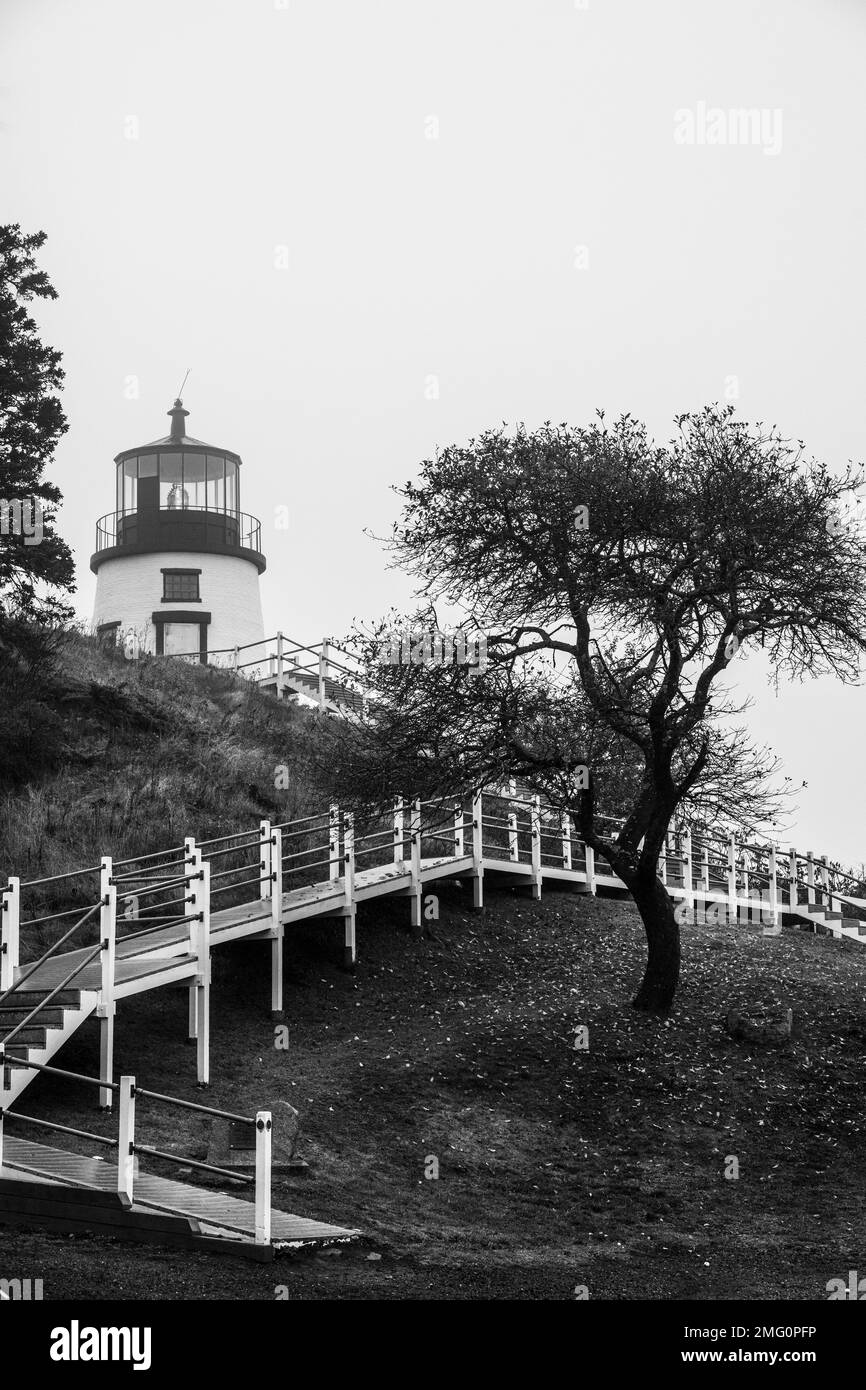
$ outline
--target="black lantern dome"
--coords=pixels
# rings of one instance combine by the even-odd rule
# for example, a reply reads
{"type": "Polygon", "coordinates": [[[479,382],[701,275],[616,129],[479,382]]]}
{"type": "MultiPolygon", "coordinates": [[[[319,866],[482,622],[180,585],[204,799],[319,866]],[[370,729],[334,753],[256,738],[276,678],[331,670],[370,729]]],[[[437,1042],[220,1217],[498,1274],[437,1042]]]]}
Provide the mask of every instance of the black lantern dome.
{"type": "Polygon", "coordinates": [[[168,413],[171,423],[169,435],[141,446],[121,451],[116,456],[116,509],[97,523],[97,547],[90,563],[95,572],[105,560],[123,554],[178,550],[238,554],[255,562],[261,574],[267,565],[261,551],[260,522],[241,511],[239,485],[241,458],[236,452],[208,444],[187,434],[185,422],[189,414],[178,397],[168,413]]]}

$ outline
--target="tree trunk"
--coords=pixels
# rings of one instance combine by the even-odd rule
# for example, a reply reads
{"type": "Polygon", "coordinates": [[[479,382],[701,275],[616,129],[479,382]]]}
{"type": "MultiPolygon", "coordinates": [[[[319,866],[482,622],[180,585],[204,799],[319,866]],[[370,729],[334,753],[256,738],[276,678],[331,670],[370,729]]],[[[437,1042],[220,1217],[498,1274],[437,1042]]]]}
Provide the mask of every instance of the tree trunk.
{"type": "Polygon", "coordinates": [[[666,1014],[671,1010],[678,983],[680,964],[680,938],[679,927],[674,915],[674,905],[663,884],[654,874],[650,878],[638,873],[629,887],[642,919],[647,937],[648,951],[645,973],[640,987],[632,1002],[634,1008],[648,1012],[666,1014]]]}

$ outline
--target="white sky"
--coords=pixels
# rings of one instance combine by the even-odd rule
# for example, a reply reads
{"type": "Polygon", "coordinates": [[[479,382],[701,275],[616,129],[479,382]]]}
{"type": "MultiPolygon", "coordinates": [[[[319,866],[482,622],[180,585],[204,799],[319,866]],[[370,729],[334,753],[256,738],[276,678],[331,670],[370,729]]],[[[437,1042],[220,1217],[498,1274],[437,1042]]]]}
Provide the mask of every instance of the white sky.
{"type": "MultiPolygon", "coordinates": [[[[89,620],[95,581],[88,568],[96,516],[114,509],[113,454],[168,432],[167,411],[188,365],[189,432],[242,453],[242,507],[263,519],[265,628],[309,641],[406,602],[409,590],[362,528],[384,533],[398,508],[388,486],[413,476],[424,456],[500,421],[588,420],[596,407],[636,414],[667,439],[674,414],[721,398],[736,377],[742,415],[778,424],[835,467],[862,456],[862,352],[864,281],[866,5],[857,0],[655,0],[307,0],[0,0],[0,219],[49,233],[42,260],[62,298],[39,313],[48,339],[65,354],[69,428],[54,474],[66,498],[62,526],[78,557],[80,615],[89,620]],[[675,143],[675,112],[700,104],[781,110],[781,152],[767,155],[761,146],[675,143]],[[290,507],[290,530],[274,529],[277,506],[290,507]],[[287,269],[274,266],[278,246],[288,246],[287,269]]],[[[752,730],[775,747],[795,780],[807,779],[790,840],[851,863],[866,860],[866,693],[824,681],[771,694],[756,660],[742,664],[743,683],[757,698],[752,730]]]]}

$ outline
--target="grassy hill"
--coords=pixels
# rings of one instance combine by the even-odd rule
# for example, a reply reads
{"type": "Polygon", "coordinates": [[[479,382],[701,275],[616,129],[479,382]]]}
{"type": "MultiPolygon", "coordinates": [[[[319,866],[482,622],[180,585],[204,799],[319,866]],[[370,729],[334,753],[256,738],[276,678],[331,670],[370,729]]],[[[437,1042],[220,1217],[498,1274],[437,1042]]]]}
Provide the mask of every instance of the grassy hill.
{"type": "Polygon", "coordinates": [[[103,853],[123,858],[180,843],[187,833],[204,839],[256,824],[265,815],[285,818],[306,813],[309,790],[302,779],[302,749],[312,717],[289,702],[280,702],[230,673],[154,657],[128,662],[119,651],[104,650],[92,639],[72,634],[61,648],[59,672],[41,694],[51,726],[52,751],[42,772],[22,786],[4,788],[0,797],[0,872],[27,878],[48,876],[97,862],[103,853]],[[275,768],[284,763],[291,769],[289,790],[275,791],[275,768]]]}
{"type": "MultiPolygon", "coordinates": [[[[540,905],[504,892],[489,894],[482,914],[469,912],[466,891],[443,889],[435,938],[417,942],[407,933],[407,904],[383,901],[359,909],[359,967],[354,977],[342,972],[339,924],[320,922],[294,927],[286,942],[288,1051],[276,1050],[271,1019],[267,947],[243,944],[214,953],[211,1104],[242,1112],[286,1099],[301,1111],[301,1153],[312,1165],[308,1178],[275,1178],[276,1206],[363,1229],[366,1239],[355,1248],[282,1258],[270,1267],[87,1239],[4,1231],[4,1274],[45,1278],[45,1297],[183,1297],[272,1299],[279,1284],[294,1298],[572,1298],[579,1284],[595,1299],[826,1299],[826,1282],[862,1265],[864,999],[866,954],[854,944],[796,932],[765,938],[758,927],[687,929],[679,1006],[665,1024],[633,1012],[627,1002],[641,975],[642,928],[630,904],[546,892],[540,905]],[[755,1051],[727,1036],[721,1021],[731,1004],[793,1006],[795,1036],[780,1048],[755,1051]],[[575,1027],[589,1027],[589,1050],[574,1050],[575,1027]],[[739,1178],[724,1178],[730,1156],[738,1158],[739,1178]],[[424,1177],[433,1156],[439,1163],[438,1179],[424,1177]]],[[[148,1086],[196,1100],[194,1056],[185,1046],[186,992],[164,990],[123,1003],[118,1017],[116,1066],[148,1086]]],[[[111,1134],[114,1123],[94,1111],[92,1092],[45,1077],[28,1092],[26,1111],[111,1134]]],[[[142,1107],[139,1124],[142,1141],[202,1157],[208,1137],[197,1117],[142,1107]]],[[[90,1026],[64,1052],[64,1065],[91,1074],[97,1063],[96,1026],[90,1026]]]]}
{"type": "MultiPolygon", "coordinates": [[[[643,930],[631,904],[548,891],[538,905],[505,891],[487,891],[485,911],[472,914],[467,890],[452,886],[440,892],[441,918],[426,940],[409,935],[407,903],[380,899],[358,909],[359,966],[354,976],[343,973],[341,924],[323,921],[295,925],[286,934],[287,1051],[274,1046],[267,945],[240,943],[213,953],[211,1104],[243,1113],[285,1099],[298,1108],[309,1177],[275,1179],[275,1206],[364,1230],[361,1244],[261,1266],[109,1242],[3,1230],[3,1277],[43,1277],[46,1297],[273,1298],[278,1284],[296,1298],[570,1298],[584,1285],[592,1298],[826,1298],[826,1282],[861,1266],[865,951],[858,945],[792,931],[766,938],[756,926],[686,928],[681,989],[673,1016],[664,1023],[628,1008],[643,965],[643,930]],[[722,1027],[730,1007],[794,1008],[794,1035],[773,1049],[735,1042],[722,1027]],[[589,1028],[589,1049],[575,1050],[576,1028],[589,1028]],[[724,1176],[736,1157],[740,1176],[724,1176]]],[[[64,722],[63,746],[33,783],[5,790],[0,808],[0,871],[35,877],[177,843],[189,832],[203,839],[272,816],[304,815],[323,801],[303,775],[316,717],[260,693],[227,674],[155,659],[132,663],[77,636],[65,647],[61,674],[44,699],[64,722]],[[291,769],[291,790],[274,791],[274,770],[281,763],[291,769]]],[[[166,989],[122,1002],[118,1013],[115,1067],[151,1089],[196,1099],[194,1058],[186,1040],[187,991],[166,989]]],[[[43,1075],[27,1092],[25,1112],[111,1135],[115,1121],[95,1111],[90,1089],[43,1075]]],[[[207,1134],[200,1117],[141,1109],[142,1142],[197,1158],[206,1154],[207,1134]]],[[[98,1067],[97,1028],[91,1021],[62,1054],[62,1066],[91,1075],[98,1067]]],[[[95,1145],[70,1137],[69,1145],[90,1153],[95,1145]]]]}

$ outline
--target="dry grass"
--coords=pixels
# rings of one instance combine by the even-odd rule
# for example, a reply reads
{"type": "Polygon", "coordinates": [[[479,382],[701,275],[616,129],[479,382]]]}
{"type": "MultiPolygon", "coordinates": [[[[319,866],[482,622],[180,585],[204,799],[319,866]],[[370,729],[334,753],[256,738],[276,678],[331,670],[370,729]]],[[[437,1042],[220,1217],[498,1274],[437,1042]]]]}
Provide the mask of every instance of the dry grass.
{"type": "MultiPolygon", "coordinates": [[[[93,640],[73,635],[65,646],[62,673],[55,699],[67,729],[65,747],[52,770],[24,788],[6,791],[0,798],[0,872],[30,881],[97,864],[104,853],[120,860],[181,844],[186,834],[205,839],[256,826],[262,817],[285,819],[319,809],[319,799],[305,781],[303,749],[315,719],[288,702],[279,702],[229,673],[154,658],[129,663],[118,653],[102,651],[93,640]],[[288,765],[290,788],[275,789],[277,766],[288,765]]],[[[31,894],[27,914],[92,901],[93,880],[74,880],[60,890],[31,894]]]]}

